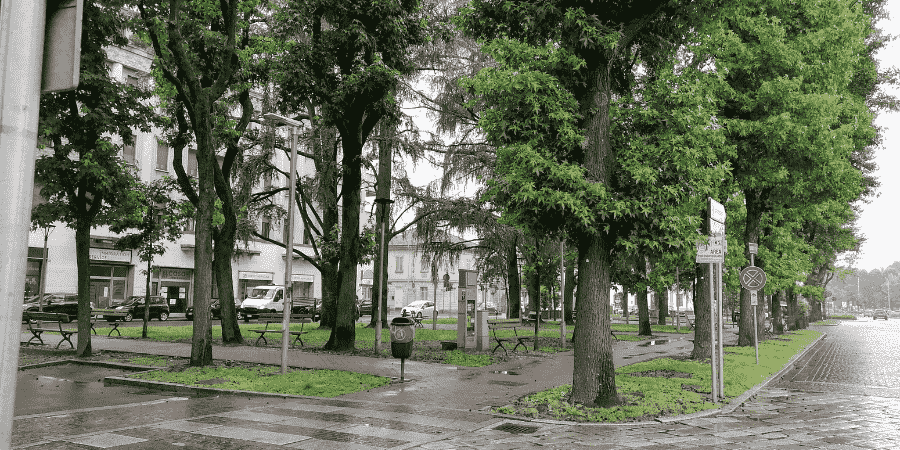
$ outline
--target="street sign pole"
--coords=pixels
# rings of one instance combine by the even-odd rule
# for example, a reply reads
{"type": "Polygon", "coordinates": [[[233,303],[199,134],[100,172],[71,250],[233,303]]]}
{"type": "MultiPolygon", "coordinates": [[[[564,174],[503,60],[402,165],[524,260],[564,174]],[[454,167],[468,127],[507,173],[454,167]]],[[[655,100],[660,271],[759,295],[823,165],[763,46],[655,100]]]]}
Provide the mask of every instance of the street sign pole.
{"type": "Polygon", "coordinates": [[[720,397],[724,399],[724,356],[723,341],[724,331],[723,326],[724,318],[723,309],[724,305],[723,290],[723,262],[718,264],[717,276],[718,298],[718,316],[717,320],[718,328],[718,351],[719,373],[719,381],[720,397]]]}
{"type": "Polygon", "coordinates": [[[708,266],[709,270],[708,277],[710,305],[710,322],[711,344],[710,352],[711,358],[711,380],[712,402],[718,403],[718,379],[717,370],[716,331],[716,310],[714,273],[715,263],[709,263],[708,266]]]}

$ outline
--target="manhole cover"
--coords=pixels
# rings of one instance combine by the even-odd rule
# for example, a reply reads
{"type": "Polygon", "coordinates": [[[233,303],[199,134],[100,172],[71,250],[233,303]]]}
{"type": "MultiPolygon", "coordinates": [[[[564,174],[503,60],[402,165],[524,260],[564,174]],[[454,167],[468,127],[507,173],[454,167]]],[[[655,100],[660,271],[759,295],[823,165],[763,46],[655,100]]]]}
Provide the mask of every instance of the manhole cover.
{"type": "Polygon", "coordinates": [[[540,428],[536,426],[519,425],[510,423],[505,423],[493,428],[496,430],[503,431],[516,434],[528,434],[536,432],[540,428]]]}
{"type": "Polygon", "coordinates": [[[517,382],[513,381],[499,380],[489,380],[488,383],[493,384],[513,387],[524,386],[528,383],[517,382]]]}

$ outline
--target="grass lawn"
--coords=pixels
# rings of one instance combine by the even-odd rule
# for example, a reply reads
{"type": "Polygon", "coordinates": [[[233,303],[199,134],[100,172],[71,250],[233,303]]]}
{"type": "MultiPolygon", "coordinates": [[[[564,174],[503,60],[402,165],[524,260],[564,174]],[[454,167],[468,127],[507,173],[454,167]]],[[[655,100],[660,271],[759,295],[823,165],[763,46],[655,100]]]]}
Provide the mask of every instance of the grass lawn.
{"type": "MultiPolygon", "coordinates": [[[[685,414],[715,408],[720,406],[711,402],[711,378],[709,362],[662,358],[617,368],[616,385],[622,401],[621,405],[609,408],[595,408],[568,404],[566,400],[571,390],[571,385],[564,385],[524,397],[515,404],[495,409],[496,412],[534,417],[591,422],[623,422],[648,420],[656,417],[685,414]]],[[[789,360],[822,334],[811,330],[799,330],[759,344],[759,366],[755,361],[754,347],[725,347],[725,401],[730,401],[782,369],[789,360]]]]}
{"type": "Polygon", "coordinates": [[[335,397],[344,394],[366,390],[386,385],[391,381],[385,377],[335,370],[308,370],[292,369],[284,374],[280,374],[280,368],[273,366],[258,366],[256,367],[189,367],[182,370],[161,370],[130,375],[129,378],[177,383],[192,386],[202,386],[233,390],[240,390],[321,397],[335,397]]]}

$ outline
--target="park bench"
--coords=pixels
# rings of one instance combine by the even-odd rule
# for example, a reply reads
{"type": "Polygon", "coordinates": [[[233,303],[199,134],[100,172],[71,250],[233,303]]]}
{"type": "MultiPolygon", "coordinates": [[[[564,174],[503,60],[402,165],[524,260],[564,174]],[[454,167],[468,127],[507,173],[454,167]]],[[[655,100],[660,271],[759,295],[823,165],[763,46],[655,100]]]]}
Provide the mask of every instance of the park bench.
{"type": "Polygon", "coordinates": [[[402,315],[400,316],[413,320],[415,329],[416,328],[423,328],[424,326],[422,322],[425,318],[422,316],[409,314],[409,313],[404,311],[402,315]]]}
{"type": "Polygon", "coordinates": [[[494,319],[488,321],[488,325],[491,335],[496,343],[496,345],[492,351],[493,354],[497,348],[503,348],[508,356],[508,350],[505,344],[516,342],[512,350],[515,351],[520,346],[527,349],[526,342],[536,339],[532,325],[530,325],[518,319],[494,319]],[[501,336],[500,332],[512,329],[514,336],[501,336]],[[520,335],[519,329],[523,330],[520,335]]]}
{"type": "MultiPolygon", "coordinates": [[[[282,313],[260,313],[258,317],[259,323],[265,322],[265,328],[261,329],[250,329],[249,331],[260,335],[254,343],[255,347],[261,339],[268,346],[266,334],[270,333],[277,334],[281,334],[282,330],[281,326],[283,319],[282,313]],[[276,324],[274,328],[269,328],[269,324],[276,324]]],[[[301,323],[301,331],[289,331],[290,335],[295,336],[295,338],[291,343],[292,347],[299,340],[300,346],[304,346],[301,336],[309,331],[303,331],[303,324],[312,322],[313,314],[290,314],[289,319],[290,323],[301,323]]]]}
{"type": "Polygon", "coordinates": [[[118,311],[114,309],[93,309],[91,313],[92,315],[91,325],[92,331],[96,334],[94,327],[97,321],[104,320],[110,324],[111,328],[107,336],[111,336],[112,332],[116,332],[120,337],[122,333],[118,329],[120,323],[124,323],[125,318],[128,314],[126,312],[118,311]]]}
{"type": "Polygon", "coordinates": [[[685,323],[689,329],[694,329],[694,323],[695,315],[691,314],[688,314],[684,312],[678,312],[678,319],[681,323],[685,323]]]}
{"type": "Polygon", "coordinates": [[[78,333],[77,329],[63,329],[61,324],[70,322],[69,316],[64,313],[50,313],[46,312],[24,311],[22,320],[27,321],[29,331],[33,334],[27,343],[30,343],[37,338],[41,345],[44,345],[41,334],[45,332],[56,332],[61,334],[62,340],[57,344],[56,349],[64,341],[69,343],[72,348],[76,348],[71,340],[71,336],[78,333]],[[54,322],[58,324],[56,328],[42,327],[48,322],[54,322]]]}

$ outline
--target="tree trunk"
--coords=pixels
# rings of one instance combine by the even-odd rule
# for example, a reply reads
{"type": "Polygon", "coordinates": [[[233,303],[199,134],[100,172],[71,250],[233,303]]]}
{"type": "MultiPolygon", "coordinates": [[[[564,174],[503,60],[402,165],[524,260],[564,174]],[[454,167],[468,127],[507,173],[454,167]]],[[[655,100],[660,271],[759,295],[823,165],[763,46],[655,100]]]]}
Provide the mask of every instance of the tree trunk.
{"type": "Polygon", "coordinates": [[[666,325],[668,314],[668,290],[654,290],[654,296],[657,300],[658,320],[658,325],[666,325]],[[662,294],[664,291],[665,295],[662,294]]]}
{"type": "MultiPolygon", "coordinates": [[[[373,263],[375,288],[381,287],[377,294],[373,292],[373,310],[370,322],[370,327],[374,328],[377,320],[381,320],[383,329],[388,328],[387,315],[387,277],[382,278],[382,274],[387,274],[389,241],[390,243],[392,231],[390,224],[390,206],[385,203],[377,203],[376,208],[376,255],[373,263]],[[380,306],[380,318],[375,317],[376,300],[380,306]],[[380,261],[378,257],[383,254],[385,258],[380,261]],[[382,250],[382,241],[385,248],[382,250]],[[377,280],[381,280],[380,285],[377,280]]],[[[386,120],[381,126],[382,138],[377,144],[379,152],[379,161],[376,185],[376,198],[389,199],[392,180],[392,149],[394,125],[388,125],[386,120]]]]}
{"type": "Polygon", "coordinates": [[[565,274],[564,310],[565,324],[570,325],[574,324],[573,311],[575,309],[574,300],[574,294],[576,286],[575,268],[575,264],[568,263],[566,267],[565,274]]]}
{"type": "Polygon", "coordinates": [[[360,219],[362,165],[360,160],[363,144],[342,133],[343,154],[342,169],[343,173],[342,192],[343,201],[340,252],[340,289],[337,299],[335,321],[329,339],[324,348],[328,350],[347,351],[355,349],[355,318],[357,265],[359,260],[360,235],[359,231],[360,219]]]}
{"type": "MultiPolygon", "coordinates": [[[[235,306],[235,297],[232,274],[232,257],[234,246],[234,235],[232,231],[230,240],[221,235],[225,234],[220,230],[214,251],[213,267],[215,279],[218,289],[218,297],[221,310],[221,330],[223,343],[239,344],[244,342],[237,319],[237,312],[235,306]]],[[[195,316],[198,311],[195,307],[195,316]]]]}
{"type": "Polygon", "coordinates": [[[647,336],[653,335],[652,334],[649,311],[649,302],[647,288],[645,287],[638,287],[636,297],[638,309],[638,318],[639,326],[638,335],[647,336]]]}
{"type": "Polygon", "coordinates": [[[199,178],[198,203],[195,217],[196,221],[194,259],[194,302],[195,315],[194,319],[190,366],[205,366],[212,363],[212,343],[211,318],[208,313],[201,313],[209,310],[212,282],[212,261],[213,257],[212,238],[214,203],[217,197],[214,188],[214,172],[213,165],[217,163],[213,152],[210,131],[212,129],[210,109],[203,100],[194,103],[201,117],[191,117],[197,142],[197,161],[199,178]]]}
{"type": "Polygon", "coordinates": [[[521,281],[518,269],[518,259],[517,248],[518,236],[516,236],[511,244],[507,248],[507,271],[508,287],[507,292],[508,310],[509,318],[521,318],[521,281]]]}
{"type": "Polygon", "coordinates": [[[629,324],[628,295],[628,290],[627,288],[623,283],[622,288],[622,313],[625,320],[626,324],[629,324]]]}
{"type": "Polygon", "coordinates": [[[711,300],[709,289],[709,283],[712,278],[711,268],[711,264],[697,264],[697,281],[695,284],[695,292],[693,298],[693,304],[695,317],[694,324],[694,347],[691,355],[691,359],[698,360],[710,359],[712,355],[711,348],[711,324],[712,319],[710,315],[711,300]]]}
{"type": "MultiPolygon", "coordinates": [[[[749,189],[745,191],[747,213],[744,237],[744,242],[749,243],[759,243],[759,226],[762,214],[762,196],[757,190],[749,189]]],[[[740,297],[740,308],[741,314],[739,328],[738,346],[749,346],[753,345],[753,332],[754,334],[753,312],[751,305],[750,292],[742,287],[740,297]]],[[[749,248],[745,249],[747,260],[750,261],[749,248]]]]}
{"type": "Polygon", "coordinates": [[[785,290],[780,290],[773,296],[772,305],[772,323],[773,332],[778,335],[783,334],[785,330],[783,318],[783,312],[780,303],[785,300],[785,290]]]}
{"type": "Polygon", "coordinates": [[[608,310],[610,282],[609,251],[605,242],[599,236],[584,236],[579,243],[579,273],[581,284],[577,290],[578,318],[578,331],[575,336],[573,382],[571,401],[575,403],[593,406],[608,407],[619,403],[615,382],[615,369],[613,361],[612,340],[608,310]]]}
{"type": "MultiPolygon", "coordinates": [[[[575,340],[572,398],[573,403],[605,407],[620,403],[616,388],[611,336],[610,319],[608,312],[610,281],[610,256],[611,244],[605,241],[605,236],[599,233],[577,236],[579,252],[579,276],[581,280],[577,294],[579,331],[575,340]]],[[[593,84],[586,89],[584,98],[578,99],[585,126],[585,164],[585,178],[612,187],[615,158],[609,137],[610,123],[609,111],[612,88],[607,58],[599,58],[603,61],[592,61],[593,84]]]]}
{"type": "Polygon", "coordinates": [[[91,312],[90,297],[90,232],[91,228],[89,220],[78,221],[75,231],[76,260],[77,270],[77,294],[78,298],[77,319],[77,336],[76,357],[88,357],[92,355],[92,351],[90,327],[91,312]]]}

